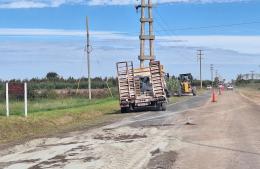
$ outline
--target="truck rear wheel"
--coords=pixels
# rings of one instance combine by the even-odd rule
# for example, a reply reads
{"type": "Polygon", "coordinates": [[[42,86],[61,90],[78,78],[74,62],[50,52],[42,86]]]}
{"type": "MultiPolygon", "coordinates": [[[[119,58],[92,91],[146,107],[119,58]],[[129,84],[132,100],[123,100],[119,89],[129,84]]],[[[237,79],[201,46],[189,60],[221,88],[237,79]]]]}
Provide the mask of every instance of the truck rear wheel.
{"type": "Polygon", "coordinates": [[[162,103],[162,111],[166,111],[166,103],[162,103]]]}
{"type": "Polygon", "coordinates": [[[156,111],[166,111],[166,103],[157,103],[156,106],[156,111]]]}
{"type": "Polygon", "coordinates": [[[177,92],[178,96],[181,97],[182,95],[182,90],[181,86],[180,86],[177,92]]]}
{"type": "Polygon", "coordinates": [[[195,89],[192,89],[192,92],[193,96],[196,96],[197,94],[195,89]]]}
{"type": "Polygon", "coordinates": [[[156,111],[161,111],[162,109],[162,104],[158,103],[155,104],[156,111]]]}
{"type": "Polygon", "coordinates": [[[121,107],[121,113],[128,113],[129,112],[129,108],[127,107],[121,107]]]}

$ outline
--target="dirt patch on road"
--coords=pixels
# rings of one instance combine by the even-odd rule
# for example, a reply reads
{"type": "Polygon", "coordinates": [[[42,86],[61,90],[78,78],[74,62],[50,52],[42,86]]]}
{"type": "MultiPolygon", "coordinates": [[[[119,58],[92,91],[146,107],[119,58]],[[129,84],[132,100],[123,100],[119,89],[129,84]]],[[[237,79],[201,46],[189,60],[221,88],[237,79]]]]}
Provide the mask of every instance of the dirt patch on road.
{"type": "MultiPolygon", "coordinates": [[[[63,168],[68,163],[71,161],[82,161],[86,163],[87,162],[89,162],[100,159],[101,158],[90,157],[92,156],[80,158],[70,159],[65,155],[58,155],[46,161],[44,161],[40,163],[29,168],[30,169],[36,169],[51,168],[58,167],[63,168]]],[[[70,158],[70,155],[69,156],[70,158]]]]}
{"type": "Polygon", "coordinates": [[[29,160],[22,160],[16,161],[4,162],[0,162],[0,168],[4,168],[11,165],[21,163],[33,163],[38,161],[41,159],[33,159],[29,160]]]}
{"type": "Polygon", "coordinates": [[[158,148],[155,150],[150,152],[152,156],[156,156],[155,155],[160,153],[161,152],[159,148],[158,148]]]}
{"type": "Polygon", "coordinates": [[[173,151],[168,151],[170,152],[165,152],[154,157],[150,160],[146,168],[147,169],[173,169],[174,162],[175,162],[177,157],[177,153],[173,151]]]}
{"type": "Polygon", "coordinates": [[[195,124],[190,122],[186,122],[185,125],[192,126],[197,125],[195,124]]]}
{"type": "Polygon", "coordinates": [[[152,124],[148,125],[144,125],[140,127],[156,127],[158,128],[163,127],[168,127],[176,125],[174,124],[152,124]]]}
{"type": "Polygon", "coordinates": [[[98,135],[94,136],[94,139],[101,140],[108,140],[121,141],[132,140],[136,139],[145,138],[148,136],[144,135],[138,135],[140,134],[128,135],[120,134],[118,135],[98,135]]]}
{"type": "Polygon", "coordinates": [[[69,161],[65,158],[67,157],[63,155],[58,155],[52,158],[47,161],[44,161],[36,165],[29,168],[30,169],[37,169],[48,168],[46,167],[50,168],[63,166],[61,165],[64,164],[69,161]]]}

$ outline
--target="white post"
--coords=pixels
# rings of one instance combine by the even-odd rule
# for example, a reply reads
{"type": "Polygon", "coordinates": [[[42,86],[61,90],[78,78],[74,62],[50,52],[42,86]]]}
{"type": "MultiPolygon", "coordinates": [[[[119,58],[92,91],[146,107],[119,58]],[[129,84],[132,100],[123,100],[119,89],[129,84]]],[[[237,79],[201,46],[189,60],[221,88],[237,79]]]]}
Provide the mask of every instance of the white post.
{"type": "Polygon", "coordinates": [[[9,94],[8,83],[6,83],[6,116],[9,117],[9,94]]]}
{"type": "Polygon", "coordinates": [[[28,104],[27,99],[27,83],[24,83],[24,103],[25,113],[25,117],[29,116],[28,115],[28,106],[27,102],[28,104]]]}

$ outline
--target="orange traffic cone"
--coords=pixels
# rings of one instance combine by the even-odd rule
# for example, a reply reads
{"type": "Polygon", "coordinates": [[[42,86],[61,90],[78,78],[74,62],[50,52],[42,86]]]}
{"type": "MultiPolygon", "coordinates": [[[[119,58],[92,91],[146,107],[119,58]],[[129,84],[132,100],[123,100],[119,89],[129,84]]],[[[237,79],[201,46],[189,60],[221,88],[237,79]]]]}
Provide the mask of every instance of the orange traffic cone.
{"type": "Polygon", "coordinates": [[[217,97],[215,93],[215,90],[213,90],[212,93],[212,102],[217,102],[217,97]]]}

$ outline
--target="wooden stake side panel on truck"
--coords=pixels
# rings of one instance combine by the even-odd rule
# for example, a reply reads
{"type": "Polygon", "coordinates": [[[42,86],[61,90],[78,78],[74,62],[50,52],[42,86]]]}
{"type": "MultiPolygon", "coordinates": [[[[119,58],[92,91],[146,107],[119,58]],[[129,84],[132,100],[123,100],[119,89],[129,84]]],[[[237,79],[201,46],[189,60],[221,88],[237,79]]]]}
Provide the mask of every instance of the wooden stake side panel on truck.
{"type": "Polygon", "coordinates": [[[133,69],[133,62],[117,62],[117,73],[118,81],[119,97],[121,112],[127,112],[132,111],[139,107],[154,107],[158,110],[166,110],[166,103],[167,101],[165,91],[165,84],[164,75],[162,71],[162,67],[159,61],[151,61],[149,67],[143,68],[133,69]]]}

